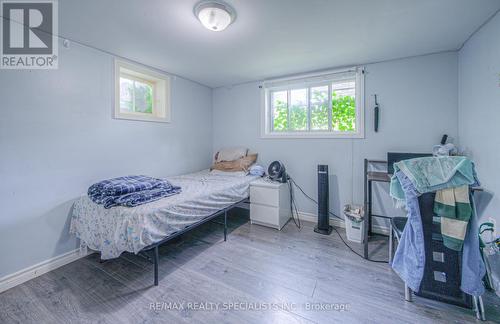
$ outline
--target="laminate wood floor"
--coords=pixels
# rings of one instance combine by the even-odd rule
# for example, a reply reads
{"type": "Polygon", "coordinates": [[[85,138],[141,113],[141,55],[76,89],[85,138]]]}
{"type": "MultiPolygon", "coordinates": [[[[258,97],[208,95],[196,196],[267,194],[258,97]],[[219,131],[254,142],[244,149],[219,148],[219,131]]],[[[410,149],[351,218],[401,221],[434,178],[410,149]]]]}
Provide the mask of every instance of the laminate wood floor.
{"type": "MultiPolygon", "coordinates": [[[[223,242],[222,225],[207,224],[160,248],[160,282],[158,287],[153,286],[153,268],[151,263],[143,257],[129,254],[101,263],[97,254],[93,254],[9,290],[0,295],[0,323],[338,323],[457,323],[478,322],[471,310],[416,297],[412,303],[405,302],[402,282],[385,263],[368,262],[351,253],[342,243],[334,231],[329,237],[313,233],[313,224],[304,222],[300,232],[291,221],[282,231],[250,224],[245,211],[236,211],[230,215],[230,231],[227,242],[223,242]]],[[[490,322],[500,323],[500,310],[499,299],[488,293],[485,298],[487,318],[490,322]]],[[[387,260],[387,238],[374,236],[371,243],[371,258],[387,260]]],[[[362,251],[359,244],[349,243],[355,250],[362,251]]]]}

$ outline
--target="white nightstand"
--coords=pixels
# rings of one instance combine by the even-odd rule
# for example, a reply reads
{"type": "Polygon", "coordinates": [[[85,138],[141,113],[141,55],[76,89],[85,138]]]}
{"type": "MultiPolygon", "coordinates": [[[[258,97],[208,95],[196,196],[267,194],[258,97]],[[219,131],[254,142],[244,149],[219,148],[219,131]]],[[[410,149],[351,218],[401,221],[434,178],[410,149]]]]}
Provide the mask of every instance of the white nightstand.
{"type": "Polygon", "coordinates": [[[260,179],[250,183],[250,215],[251,223],[271,227],[280,230],[287,223],[291,216],[290,207],[290,195],[288,183],[282,183],[274,182],[264,179],[260,179]]]}

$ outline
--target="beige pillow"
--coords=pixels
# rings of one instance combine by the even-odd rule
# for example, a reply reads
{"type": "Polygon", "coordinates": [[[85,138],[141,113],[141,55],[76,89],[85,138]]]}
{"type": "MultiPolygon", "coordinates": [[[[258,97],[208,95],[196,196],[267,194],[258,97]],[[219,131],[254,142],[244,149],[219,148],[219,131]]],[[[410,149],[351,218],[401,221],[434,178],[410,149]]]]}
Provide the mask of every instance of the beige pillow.
{"type": "Polygon", "coordinates": [[[234,161],[235,161],[244,157],[247,156],[248,149],[246,148],[224,148],[226,149],[222,149],[216,153],[215,158],[215,162],[234,161]]]}
{"type": "Polygon", "coordinates": [[[230,161],[216,162],[211,168],[211,170],[218,170],[222,171],[231,172],[241,171],[248,172],[249,168],[257,161],[258,154],[251,154],[234,161],[230,161]]]}

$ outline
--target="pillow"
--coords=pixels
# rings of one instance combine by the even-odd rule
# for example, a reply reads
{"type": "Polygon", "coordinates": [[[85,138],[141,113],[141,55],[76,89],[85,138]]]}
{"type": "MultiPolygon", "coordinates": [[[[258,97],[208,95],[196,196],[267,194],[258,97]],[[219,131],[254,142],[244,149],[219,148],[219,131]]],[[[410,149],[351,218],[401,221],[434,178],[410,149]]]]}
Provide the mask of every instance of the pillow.
{"type": "Polygon", "coordinates": [[[210,171],[210,174],[216,175],[220,175],[238,177],[243,177],[247,175],[247,172],[243,171],[239,171],[233,172],[224,171],[213,169],[215,170],[210,171]]]}
{"type": "Polygon", "coordinates": [[[234,161],[242,158],[246,156],[247,156],[248,149],[247,148],[243,148],[239,147],[241,148],[227,148],[223,149],[216,153],[215,158],[215,162],[234,161]]]}
{"type": "Polygon", "coordinates": [[[241,171],[248,172],[249,168],[256,162],[258,154],[251,154],[244,157],[234,161],[230,161],[216,162],[211,168],[211,170],[216,170],[234,172],[241,171]]]}

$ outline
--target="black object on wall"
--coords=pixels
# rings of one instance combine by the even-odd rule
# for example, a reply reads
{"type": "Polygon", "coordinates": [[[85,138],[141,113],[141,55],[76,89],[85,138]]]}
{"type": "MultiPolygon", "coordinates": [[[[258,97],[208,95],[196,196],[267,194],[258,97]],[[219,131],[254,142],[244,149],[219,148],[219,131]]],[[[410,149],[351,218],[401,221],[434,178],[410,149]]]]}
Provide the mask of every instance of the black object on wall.
{"type": "Polygon", "coordinates": [[[377,98],[377,96],[376,94],[374,95],[375,99],[374,116],[374,131],[377,132],[378,132],[379,126],[380,110],[377,98]]]}
{"type": "Polygon", "coordinates": [[[329,225],[329,184],[328,165],[318,165],[318,223],[314,230],[315,232],[326,235],[330,235],[332,231],[332,226],[329,225]]]}
{"type": "Polygon", "coordinates": [[[447,133],[446,135],[445,133],[442,137],[440,144],[443,145],[445,145],[447,141],[448,137],[447,133]]]}

